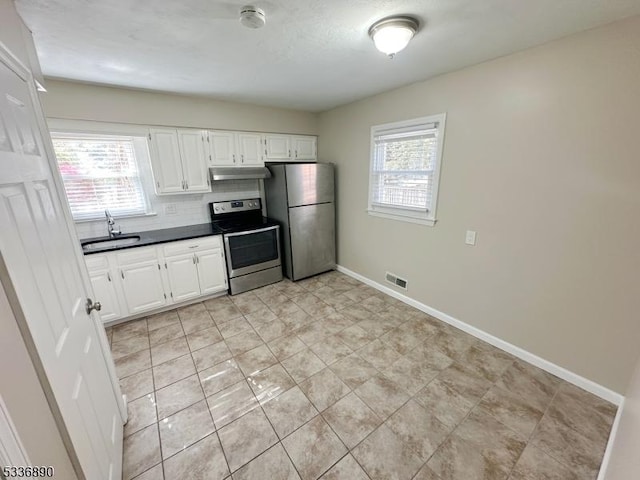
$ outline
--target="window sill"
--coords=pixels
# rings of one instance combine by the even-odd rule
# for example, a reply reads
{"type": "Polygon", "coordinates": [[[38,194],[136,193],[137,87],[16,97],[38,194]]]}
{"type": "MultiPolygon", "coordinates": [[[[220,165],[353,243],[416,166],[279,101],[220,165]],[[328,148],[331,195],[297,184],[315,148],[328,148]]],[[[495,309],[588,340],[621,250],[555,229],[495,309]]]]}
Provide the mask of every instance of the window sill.
{"type": "MultiPolygon", "coordinates": [[[[126,215],[118,216],[113,216],[114,220],[126,219],[131,218],[140,218],[157,216],[157,213],[153,212],[150,212],[145,214],[126,215]]],[[[83,219],[75,220],[74,218],[74,223],[78,224],[80,223],[103,222],[107,221],[105,216],[101,216],[99,217],[83,219]]]]}
{"type": "Polygon", "coordinates": [[[410,216],[404,215],[387,213],[374,210],[367,210],[368,214],[372,216],[384,218],[394,220],[424,225],[429,226],[435,226],[436,220],[434,219],[422,218],[414,216],[410,216]]]}

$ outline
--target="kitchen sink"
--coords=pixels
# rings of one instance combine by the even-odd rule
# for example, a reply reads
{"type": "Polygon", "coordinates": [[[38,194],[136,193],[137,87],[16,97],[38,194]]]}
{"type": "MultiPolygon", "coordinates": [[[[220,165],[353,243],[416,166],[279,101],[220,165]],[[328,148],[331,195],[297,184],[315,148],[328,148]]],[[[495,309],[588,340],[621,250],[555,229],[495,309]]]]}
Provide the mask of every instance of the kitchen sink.
{"type": "Polygon", "coordinates": [[[90,251],[99,249],[120,247],[125,246],[131,245],[136,243],[140,240],[140,236],[131,235],[129,236],[121,236],[116,238],[112,237],[106,237],[103,239],[97,239],[81,243],[84,251],[90,251]]]}

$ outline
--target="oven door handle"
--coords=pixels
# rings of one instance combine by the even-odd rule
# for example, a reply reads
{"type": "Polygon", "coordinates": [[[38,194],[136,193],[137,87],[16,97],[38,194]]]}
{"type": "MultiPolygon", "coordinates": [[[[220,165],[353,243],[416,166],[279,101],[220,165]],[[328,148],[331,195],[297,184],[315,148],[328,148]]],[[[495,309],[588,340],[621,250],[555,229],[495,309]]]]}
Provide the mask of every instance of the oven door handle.
{"type": "Polygon", "coordinates": [[[279,229],[279,225],[274,225],[276,226],[265,227],[267,228],[249,230],[241,232],[232,233],[228,233],[224,234],[226,238],[227,237],[232,237],[248,235],[253,234],[275,230],[279,229]]]}

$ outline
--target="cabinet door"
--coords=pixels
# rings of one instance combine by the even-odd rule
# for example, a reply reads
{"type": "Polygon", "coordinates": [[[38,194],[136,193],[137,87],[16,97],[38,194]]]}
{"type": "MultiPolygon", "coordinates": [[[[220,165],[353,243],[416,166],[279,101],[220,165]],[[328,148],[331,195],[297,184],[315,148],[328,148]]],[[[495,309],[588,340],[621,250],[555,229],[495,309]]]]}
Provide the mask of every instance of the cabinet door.
{"type": "Polygon", "coordinates": [[[244,166],[264,166],[262,143],[262,138],[260,134],[246,133],[237,133],[238,150],[240,155],[240,161],[239,165],[244,166]]]}
{"type": "Polygon", "coordinates": [[[195,254],[191,253],[165,258],[169,282],[171,289],[171,295],[174,302],[180,302],[200,295],[200,289],[195,254]]]}
{"type": "Polygon", "coordinates": [[[210,131],[208,135],[209,143],[209,152],[210,166],[232,166],[236,164],[236,150],[235,146],[236,136],[234,132],[210,131]]]}
{"type": "Polygon", "coordinates": [[[112,277],[109,271],[101,271],[99,272],[91,272],[90,278],[95,296],[95,300],[101,304],[100,317],[104,323],[121,317],[121,313],[115,288],[112,277]]]}
{"type": "Polygon", "coordinates": [[[147,262],[130,265],[121,266],[120,270],[125,298],[128,308],[130,314],[135,314],[163,306],[167,303],[166,296],[164,292],[160,270],[157,261],[147,261],[147,262]]]}
{"type": "Polygon", "coordinates": [[[227,288],[227,279],[224,258],[224,254],[222,248],[217,248],[196,253],[199,282],[202,295],[210,294],[226,290],[227,288]]]}
{"type": "Polygon", "coordinates": [[[265,156],[267,160],[289,160],[291,157],[291,137],[288,135],[282,135],[268,134],[264,136],[265,148],[265,156]]]}
{"type": "Polygon", "coordinates": [[[179,150],[177,131],[174,129],[150,129],[150,145],[151,161],[155,184],[157,194],[162,194],[183,192],[184,188],[182,167],[179,150]]]}
{"type": "Polygon", "coordinates": [[[294,152],[293,156],[294,160],[303,160],[307,161],[312,160],[317,160],[317,138],[312,136],[293,136],[294,152]]]}
{"type": "Polygon", "coordinates": [[[205,138],[206,132],[192,129],[180,129],[178,132],[178,137],[184,182],[184,190],[191,193],[202,192],[209,192],[210,188],[208,172],[207,157],[205,146],[205,138]]]}

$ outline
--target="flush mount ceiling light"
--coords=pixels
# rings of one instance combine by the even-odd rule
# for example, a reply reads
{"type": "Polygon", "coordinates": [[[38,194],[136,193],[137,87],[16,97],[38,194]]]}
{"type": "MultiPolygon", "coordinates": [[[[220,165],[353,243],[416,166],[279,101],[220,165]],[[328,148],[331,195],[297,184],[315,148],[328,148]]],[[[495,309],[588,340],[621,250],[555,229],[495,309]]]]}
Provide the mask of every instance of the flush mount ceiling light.
{"type": "Polygon", "coordinates": [[[266,19],[265,12],[260,8],[250,5],[246,5],[241,8],[240,13],[240,23],[245,26],[249,28],[255,29],[260,28],[265,25],[266,19]]]}
{"type": "Polygon", "coordinates": [[[391,59],[397,53],[405,48],[417,31],[419,25],[417,20],[410,16],[396,16],[384,18],[373,24],[369,30],[369,35],[372,39],[377,49],[389,56],[391,59]]]}

